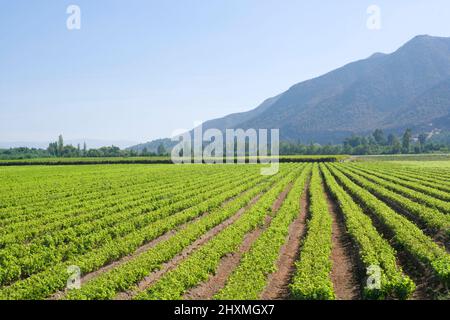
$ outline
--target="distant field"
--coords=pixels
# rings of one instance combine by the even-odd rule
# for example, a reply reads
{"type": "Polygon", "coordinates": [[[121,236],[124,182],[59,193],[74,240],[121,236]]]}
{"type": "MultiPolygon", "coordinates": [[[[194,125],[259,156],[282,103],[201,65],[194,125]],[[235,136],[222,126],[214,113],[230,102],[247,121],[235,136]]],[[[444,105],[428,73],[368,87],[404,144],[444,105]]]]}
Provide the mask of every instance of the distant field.
{"type": "Polygon", "coordinates": [[[436,168],[438,172],[441,172],[441,169],[449,169],[450,167],[450,161],[435,160],[432,160],[428,161],[391,161],[377,162],[381,167],[384,164],[388,166],[392,166],[393,168],[400,167],[415,167],[419,169],[420,168],[436,168]]]}
{"type": "Polygon", "coordinates": [[[66,165],[89,164],[150,164],[154,163],[156,164],[171,163],[170,158],[168,157],[115,157],[93,158],[88,158],[85,157],[81,158],[35,158],[31,159],[9,160],[0,160],[0,166],[3,165],[66,165]]]}
{"type": "Polygon", "coordinates": [[[449,297],[450,273],[450,166],[448,162],[409,162],[282,163],[278,175],[260,176],[260,165],[203,165],[171,166],[158,164],[66,166],[20,166],[0,167],[0,299],[261,299],[436,299],[449,297]],[[77,279],[77,267],[80,271],[81,289],[66,290],[68,284],[77,279]]]}
{"type": "Polygon", "coordinates": [[[419,154],[415,155],[411,154],[412,155],[383,155],[361,156],[354,156],[353,158],[358,160],[369,161],[450,161],[450,154],[419,154]]]}
{"type": "MultiPolygon", "coordinates": [[[[104,164],[171,164],[172,162],[171,157],[129,157],[125,158],[115,157],[109,158],[40,158],[16,160],[0,160],[0,166],[4,166],[13,165],[17,166],[22,165],[81,165],[104,164]]],[[[337,155],[337,156],[332,155],[328,156],[316,156],[280,156],[280,162],[333,162],[342,160],[348,158],[348,156],[337,155]]],[[[271,157],[265,157],[266,160],[271,157]]]]}

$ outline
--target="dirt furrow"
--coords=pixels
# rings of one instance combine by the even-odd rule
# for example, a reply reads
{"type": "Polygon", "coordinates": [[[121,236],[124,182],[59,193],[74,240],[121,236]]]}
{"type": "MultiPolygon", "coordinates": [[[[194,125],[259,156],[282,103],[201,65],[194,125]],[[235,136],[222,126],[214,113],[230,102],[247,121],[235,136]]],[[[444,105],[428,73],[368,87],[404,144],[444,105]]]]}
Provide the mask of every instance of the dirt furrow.
{"type": "MultiPolygon", "coordinates": [[[[395,242],[395,236],[394,232],[381,222],[379,218],[371,211],[364,207],[364,204],[356,198],[352,196],[353,200],[360,205],[366,215],[371,219],[374,226],[381,236],[388,241],[393,248],[396,249],[397,264],[401,267],[405,274],[411,278],[416,285],[416,289],[411,299],[424,300],[433,299],[433,290],[436,286],[430,275],[432,272],[415,258],[395,242]]],[[[349,192],[348,188],[344,185],[342,185],[347,192],[349,192]]],[[[387,202],[384,202],[388,205],[391,205],[387,202]]],[[[402,213],[397,211],[398,215],[402,213]]],[[[394,210],[396,208],[390,207],[394,210]]]]}
{"type": "Polygon", "coordinates": [[[327,192],[323,192],[328,202],[328,209],[332,217],[332,238],[333,242],[332,255],[333,266],[331,276],[337,300],[355,300],[360,299],[360,286],[357,275],[358,275],[358,266],[356,254],[350,238],[346,230],[343,220],[335,203],[328,194],[327,192]]]}
{"type": "Polygon", "coordinates": [[[276,201],[274,203],[272,207],[272,213],[276,213],[279,209],[284,201],[287,195],[290,191],[292,188],[293,184],[291,182],[285,189],[278,197],[276,201]]]}
{"type": "MultiPolygon", "coordinates": [[[[210,277],[209,280],[190,290],[183,296],[183,300],[209,300],[225,285],[228,278],[237,266],[239,263],[243,255],[250,250],[251,246],[261,234],[264,228],[259,228],[248,234],[246,236],[243,242],[239,248],[235,253],[226,256],[222,259],[218,268],[214,276],[210,277]]],[[[267,217],[265,224],[265,226],[269,224],[272,218],[267,217]]]]}
{"type": "Polygon", "coordinates": [[[116,296],[115,300],[130,300],[138,293],[143,291],[159,279],[166,273],[175,268],[192,253],[215,236],[224,229],[235,222],[242,214],[257,202],[261,195],[254,198],[247,206],[241,209],[234,215],[222,223],[210,230],[176,256],[171,260],[163,264],[163,266],[158,270],[150,274],[138,284],[135,290],[120,293],[116,296]]]}
{"type": "MultiPolygon", "coordinates": [[[[419,228],[437,244],[445,249],[450,254],[450,243],[448,235],[445,231],[437,231],[431,228],[421,219],[417,215],[410,212],[397,203],[377,193],[371,192],[372,194],[387,205],[393,210],[399,214],[406,218],[413,223],[419,228]]],[[[348,175],[349,180],[350,179],[360,187],[365,187],[358,182],[348,175]]]]}
{"type": "MultiPolygon", "coordinates": [[[[237,251],[222,258],[218,268],[213,276],[212,276],[206,281],[186,292],[182,299],[189,300],[209,300],[224,287],[229,277],[239,264],[242,256],[250,250],[252,245],[259,237],[264,230],[269,226],[273,216],[267,216],[265,222],[264,226],[253,231],[246,235],[243,242],[237,251]]],[[[279,196],[272,206],[272,212],[276,214],[292,187],[292,184],[289,185],[279,196]]]]}
{"type": "MultiPolygon", "coordinates": [[[[168,240],[178,232],[186,227],[191,224],[195,223],[207,215],[209,213],[204,213],[199,216],[167,232],[161,236],[143,245],[137,249],[133,253],[123,257],[121,259],[112,262],[90,273],[83,275],[81,279],[82,284],[87,282],[99,276],[104,273],[109,271],[135,258],[141,254],[151,249],[160,243],[160,242],[168,240]]],[[[58,300],[63,298],[67,294],[67,290],[62,290],[64,291],[59,291],[52,295],[48,300],[58,300]]],[[[221,207],[225,207],[229,203],[238,197],[246,194],[248,190],[221,203],[221,207]]]]}
{"type": "MultiPolygon", "coordinates": [[[[192,220],[185,223],[155,239],[138,248],[138,249],[131,254],[127,255],[116,261],[114,261],[90,273],[86,274],[81,277],[81,283],[83,284],[99,276],[104,273],[109,271],[135,258],[141,254],[149,250],[154,247],[158,244],[163,241],[169,240],[173,236],[179,231],[187,227],[188,225],[196,222],[209,213],[205,213],[192,220]]],[[[63,291],[60,291],[52,295],[48,300],[58,300],[63,298],[67,294],[67,290],[63,291]]]]}
{"type": "Polygon", "coordinates": [[[261,295],[261,299],[266,300],[285,300],[289,298],[290,294],[289,285],[295,272],[295,263],[299,257],[301,242],[306,232],[306,224],[309,208],[309,196],[308,198],[309,183],[307,183],[300,199],[300,210],[299,215],[289,227],[289,233],[285,243],[280,250],[280,255],[276,265],[277,265],[277,271],[268,276],[268,284],[261,295]]]}

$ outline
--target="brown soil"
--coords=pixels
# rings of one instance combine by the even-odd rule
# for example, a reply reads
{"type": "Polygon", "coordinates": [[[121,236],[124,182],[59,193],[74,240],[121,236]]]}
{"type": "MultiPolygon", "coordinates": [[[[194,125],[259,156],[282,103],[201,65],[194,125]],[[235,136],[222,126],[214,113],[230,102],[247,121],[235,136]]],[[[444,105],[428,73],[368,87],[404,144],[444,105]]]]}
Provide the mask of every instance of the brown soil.
{"type": "MultiPolygon", "coordinates": [[[[237,251],[222,258],[219,266],[214,276],[210,277],[207,281],[188,291],[183,298],[185,300],[209,300],[222,288],[223,288],[227,280],[239,263],[243,255],[244,254],[249,251],[252,245],[260,235],[264,229],[259,228],[246,235],[243,242],[237,251]]],[[[270,223],[271,219],[269,216],[266,220],[266,224],[270,223]]]]}
{"type": "MultiPolygon", "coordinates": [[[[82,284],[87,282],[99,276],[104,273],[109,271],[135,258],[141,254],[149,250],[161,242],[169,239],[173,236],[179,231],[184,229],[190,224],[195,223],[208,214],[209,213],[203,213],[203,214],[179,226],[146,244],[140,247],[132,253],[116,261],[114,261],[100,268],[95,271],[82,276],[81,281],[82,284]]],[[[53,294],[48,300],[58,300],[63,298],[67,294],[67,290],[62,290],[64,291],[59,291],[53,294]]],[[[238,197],[243,195],[249,191],[247,190],[242,193],[223,202],[221,206],[224,207],[229,203],[238,197]]],[[[256,201],[259,197],[252,199],[252,201],[256,201]]]]}
{"type": "MultiPolygon", "coordinates": [[[[196,222],[206,215],[208,214],[206,212],[200,216],[182,225],[181,225],[174,229],[167,232],[161,236],[140,247],[135,251],[131,254],[127,255],[116,261],[114,261],[100,268],[93,272],[84,275],[81,279],[81,283],[83,284],[99,276],[104,273],[109,271],[135,258],[141,254],[151,249],[161,242],[169,239],[173,236],[179,231],[187,227],[188,225],[196,222]]],[[[63,298],[67,294],[67,290],[63,291],[60,291],[52,295],[48,300],[58,300],[63,298]]]]}
{"type": "Polygon", "coordinates": [[[299,257],[301,241],[306,233],[306,224],[309,208],[309,198],[308,193],[309,187],[309,183],[307,183],[300,199],[300,210],[299,215],[289,227],[289,233],[287,237],[286,242],[280,249],[280,255],[276,265],[277,265],[277,271],[268,276],[268,284],[261,295],[261,299],[266,300],[284,300],[289,298],[290,294],[289,285],[295,272],[295,263],[299,257]]]}
{"type": "Polygon", "coordinates": [[[291,182],[285,189],[278,197],[276,201],[274,203],[272,207],[272,212],[275,213],[278,211],[285,199],[287,195],[290,191],[293,186],[291,182]]]}
{"type": "Polygon", "coordinates": [[[441,246],[450,254],[450,239],[446,232],[445,231],[441,231],[437,233],[433,238],[436,243],[441,246]]]}
{"type": "Polygon", "coordinates": [[[172,230],[144,245],[140,247],[132,254],[126,256],[117,261],[113,262],[110,264],[101,268],[94,272],[90,273],[86,275],[82,278],[82,282],[88,281],[98,276],[103,273],[108,271],[124,263],[134,259],[141,254],[151,249],[161,242],[169,239],[173,236],[179,231],[185,229],[189,225],[195,223],[208,214],[202,214],[202,215],[172,230]]]}
{"type": "Polygon", "coordinates": [[[405,251],[397,251],[397,263],[402,266],[403,271],[411,278],[416,285],[416,289],[410,299],[413,300],[431,300],[436,298],[436,296],[445,291],[443,287],[435,277],[432,272],[423,264],[418,261],[411,255],[405,251]]]}
{"type": "Polygon", "coordinates": [[[360,284],[357,277],[358,273],[357,263],[357,259],[354,252],[351,240],[346,231],[342,218],[338,213],[339,212],[336,204],[326,192],[324,194],[328,203],[328,209],[332,217],[332,239],[333,243],[332,254],[332,260],[333,264],[331,276],[335,293],[338,300],[355,300],[360,299],[360,284]]]}
{"type": "Polygon", "coordinates": [[[116,296],[116,300],[128,300],[133,298],[138,293],[145,290],[152,284],[162,277],[166,273],[174,269],[194,251],[206,243],[224,229],[235,222],[242,214],[258,201],[260,195],[252,199],[252,200],[247,206],[241,209],[234,215],[222,223],[210,230],[176,256],[171,260],[163,264],[160,269],[152,273],[145,278],[138,284],[136,289],[129,291],[120,293],[116,296]]]}
{"type": "MultiPolygon", "coordinates": [[[[213,276],[212,276],[206,281],[186,292],[182,299],[186,300],[210,300],[218,291],[224,287],[229,277],[238,265],[243,255],[249,251],[252,245],[270,223],[272,219],[272,216],[267,216],[263,228],[258,228],[246,235],[243,242],[237,251],[222,258],[218,268],[213,276]]],[[[292,184],[289,184],[287,188],[278,196],[272,207],[272,212],[274,213],[278,211],[287,195],[292,188],[292,184]]]]}
{"type": "MultiPolygon", "coordinates": [[[[370,217],[375,228],[391,245],[391,246],[397,250],[397,264],[401,267],[405,274],[409,276],[416,285],[416,290],[411,298],[414,300],[428,300],[433,299],[436,295],[444,291],[439,283],[438,284],[432,275],[432,271],[426,266],[421,263],[413,256],[396,243],[395,238],[395,234],[385,225],[369,210],[365,209],[362,203],[352,196],[355,201],[363,208],[364,213],[370,217]]],[[[382,198],[379,199],[383,201],[399,214],[405,214],[405,212],[401,210],[397,210],[396,206],[382,198]]],[[[343,185],[344,189],[348,192],[348,189],[343,185]]]]}
{"type": "MultiPolygon", "coordinates": [[[[378,194],[372,192],[378,199],[382,201],[398,214],[403,216],[412,222],[424,232],[428,236],[434,240],[434,242],[442,247],[450,254],[450,239],[446,232],[441,230],[442,231],[437,231],[429,228],[424,221],[420,219],[417,215],[413,214],[396,203],[378,194]]],[[[354,180],[351,176],[346,176],[359,186],[363,187],[358,181],[354,180]]]]}

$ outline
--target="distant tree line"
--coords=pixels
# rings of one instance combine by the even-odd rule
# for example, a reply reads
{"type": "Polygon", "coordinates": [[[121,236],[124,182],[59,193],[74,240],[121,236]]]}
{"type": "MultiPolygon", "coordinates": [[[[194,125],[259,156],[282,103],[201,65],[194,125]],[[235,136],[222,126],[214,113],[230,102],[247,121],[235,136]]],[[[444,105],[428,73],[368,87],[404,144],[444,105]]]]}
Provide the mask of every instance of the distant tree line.
{"type": "Polygon", "coordinates": [[[342,144],[332,145],[323,145],[310,143],[308,146],[300,143],[284,142],[280,142],[280,154],[285,155],[337,155],[341,154],[356,155],[398,154],[415,154],[441,152],[450,152],[450,145],[443,143],[437,143],[430,141],[427,133],[420,133],[417,137],[413,137],[412,130],[408,128],[400,137],[393,134],[386,135],[382,129],[377,129],[370,135],[365,136],[359,135],[353,135],[345,139],[342,144]]]}
{"type": "Polygon", "coordinates": [[[19,159],[46,158],[50,157],[61,158],[76,158],[87,157],[91,158],[112,157],[125,157],[148,156],[164,156],[168,155],[162,144],[158,148],[157,153],[151,152],[145,149],[141,152],[137,152],[133,150],[122,150],[116,146],[107,146],[99,148],[94,148],[88,149],[86,143],[83,143],[82,148],[79,143],[76,147],[72,145],[65,145],[63,136],[60,135],[57,141],[50,143],[47,149],[29,148],[24,147],[18,148],[0,149],[0,159],[8,160],[9,159],[19,159]]]}
{"type": "Polygon", "coordinates": [[[0,149],[0,159],[5,160],[9,160],[39,158],[45,158],[49,156],[48,152],[47,151],[43,149],[32,148],[22,147],[18,147],[20,148],[0,149]]]}
{"type": "Polygon", "coordinates": [[[111,157],[134,156],[138,156],[135,152],[126,150],[122,150],[118,147],[114,146],[103,147],[96,149],[87,149],[86,143],[84,143],[82,148],[79,143],[76,147],[69,145],[65,145],[61,134],[56,142],[50,143],[47,149],[48,155],[52,157],[62,157],[66,158],[83,157],[111,157]]]}
{"type": "MultiPolygon", "coordinates": [[[[450,152],[450,143],[438,143],[430,141],[427,134],[422,133],[414,138],[412,132],[409,128],[400,137],[393,134],[386,135],[383,130],[377,129],[372,134],[364,136],[360,135],[353,135],[345,139],[342,144],[333,145],[331,144],[323,145],[311,143],[306,145],[299,142],[280,142],[280,155],[338,155],[342,154],[357,155],[398,154],[409,154],[432,153],[440,152],[445,153],[450,152]]],[[[132,150],[122,150],[118,147],[114,146],[103,147],[95,149],[88,149],[86,144],[74,146],[64,144],[64,140],[61,134],[57,141],[50,143],[47,149],[28,148],[24,147],[20,148],[0,149],[0,159],[23,159],[57,157],[66,158],[89,157],[98,158],[105,157],[168,156],[170,152],[166,150],[164,146],[160,144],[155,152],[151,152],[146,148],[139,152],[132,150]]]]}

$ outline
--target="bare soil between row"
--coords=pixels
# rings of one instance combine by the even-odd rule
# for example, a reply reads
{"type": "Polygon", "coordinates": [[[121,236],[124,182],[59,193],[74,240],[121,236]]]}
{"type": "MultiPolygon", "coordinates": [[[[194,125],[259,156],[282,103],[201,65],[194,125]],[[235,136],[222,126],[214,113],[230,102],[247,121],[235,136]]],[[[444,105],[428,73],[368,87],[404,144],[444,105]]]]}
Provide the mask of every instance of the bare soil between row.
{"type": "MultiPolygon", "coordinates": [[[[264,226],[256,229],[252,231],[245,236],[244,240],[237,251],[222,258],[218,268],[214,274],[206,281],[187,291],[183,297],[186,300],[210,300],[225,286],[228,279],[239,264],[243,255],[248,252],[253,244],[259,237],[264,230],[271,224],[272,216],[268,215],[265,220],[264,226]]],[[[287,188],[278,196],[272,207],[272,213],[276,214],[292,187],[290,183],[287,188]]]]}

